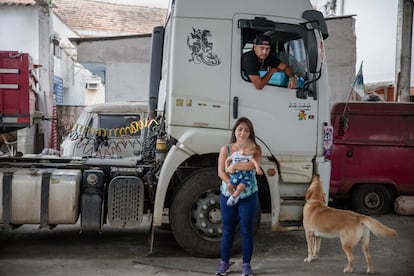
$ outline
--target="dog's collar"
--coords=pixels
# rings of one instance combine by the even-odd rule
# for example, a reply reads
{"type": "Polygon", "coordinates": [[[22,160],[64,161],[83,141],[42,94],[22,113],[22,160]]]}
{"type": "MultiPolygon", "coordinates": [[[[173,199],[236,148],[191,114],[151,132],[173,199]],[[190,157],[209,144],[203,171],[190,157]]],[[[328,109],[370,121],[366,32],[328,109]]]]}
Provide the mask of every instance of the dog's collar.
{"type": "Polygon", "coordinates": [[[313,202],[311,201],[316,202],[325,202],[323,200],[315,199],[308,199],[310,200],[306,200],[306,202],[313,202]]]}

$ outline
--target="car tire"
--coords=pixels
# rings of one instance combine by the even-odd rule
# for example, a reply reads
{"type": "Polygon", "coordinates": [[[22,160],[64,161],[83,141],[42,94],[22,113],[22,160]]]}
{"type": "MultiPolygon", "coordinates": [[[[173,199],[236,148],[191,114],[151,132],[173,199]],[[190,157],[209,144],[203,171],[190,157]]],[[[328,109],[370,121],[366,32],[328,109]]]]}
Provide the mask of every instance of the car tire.
{"type": "Polygon", "coordinates": [[[372,184],[364,184],[358,186],[353,190],[352,195],[352,209],[357,212],[364,214],[371,215],[377,215],[384,214],[388,213],[392,211],[393,203],[395,196],[394,192],[391,189],[384,185],[372,184]]]}

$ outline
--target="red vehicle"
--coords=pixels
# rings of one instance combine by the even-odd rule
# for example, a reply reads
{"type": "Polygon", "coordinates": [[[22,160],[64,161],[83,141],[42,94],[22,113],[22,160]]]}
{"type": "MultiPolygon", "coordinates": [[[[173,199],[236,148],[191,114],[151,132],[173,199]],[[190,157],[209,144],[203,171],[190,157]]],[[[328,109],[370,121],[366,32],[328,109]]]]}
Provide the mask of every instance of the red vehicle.
{"type": "Polygon", "coordinates": [[[398,195],[414,195],[414,103],[358,102],[338,103],[332,108],[331,115],[332,124],[334,129],[333,138],[333,152],[329,157],[332,163],[330,190],[330,195],[333,199],[343,197],[351,197],[352,207],[355,211],[372,215],[392,212],[393,202],[398,195]]]}
{"type": "Polygon", "coordinates": [[[0,51],[0,126],[1,124],[0,133],[4,133],[23,128],[32,126],[35,119],[41,118],[41,113],[37,111],[37,101],[38,81],[35,66],[33,65],[29,54],[15,51],[0,51]]]}

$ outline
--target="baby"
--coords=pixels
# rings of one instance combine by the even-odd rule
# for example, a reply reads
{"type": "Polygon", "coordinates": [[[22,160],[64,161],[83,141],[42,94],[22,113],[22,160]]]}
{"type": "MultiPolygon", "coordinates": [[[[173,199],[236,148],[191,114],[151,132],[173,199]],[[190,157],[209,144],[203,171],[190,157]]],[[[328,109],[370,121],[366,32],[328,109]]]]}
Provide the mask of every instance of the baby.
{"type": "Polygon", "coordinates": [[[247,162],[252,161],[255,167],[255,170],[239,170],[230,175],[230,180],[228,184],[228,190],[231,196],[229,198],[226,205],[231,206],[237,204],[240,195],[245,188],[251,186],[251,181],[254,176],[255,171],[259,175],[263,174],[259,164],[253,157],[256,151],[256,144],[251,141],[248,144],[240,146],[240,150],[235,152],[230,156],[226,159],[225,166],[226,171],[228,171],[228,167],[232,164],[243,162],[247,162]]]}

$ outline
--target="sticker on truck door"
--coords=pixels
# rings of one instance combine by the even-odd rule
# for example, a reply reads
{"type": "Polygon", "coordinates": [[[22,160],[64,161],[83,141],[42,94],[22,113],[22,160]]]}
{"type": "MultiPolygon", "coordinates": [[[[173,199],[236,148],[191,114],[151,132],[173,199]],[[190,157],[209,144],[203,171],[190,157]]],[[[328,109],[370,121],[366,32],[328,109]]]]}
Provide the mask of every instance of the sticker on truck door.
{"type": "Polygon", "coordinates": [[[312,105],[309,103],[292,103],[292,102],[288,104],[288,108],[291,109],[297,110],[298,112],[297,116],[299,120],[304,120],[311,119],[311,120],[315,119],[315,115],[313,113],[309,113],[312,109],[312,105]]]}
{"type": "Polygon", "coordinates": [[[220,64],[220,60],[217,55],[217,54],[213,52],[213,43],[208,40],[212,36],[210,30],[204,30],[192,28],[193,30],[187,37],[187,44],[191,52],[191,58],[187,61],[197,64],[203,63],[209,66],[216,66],[220,64]]]}

